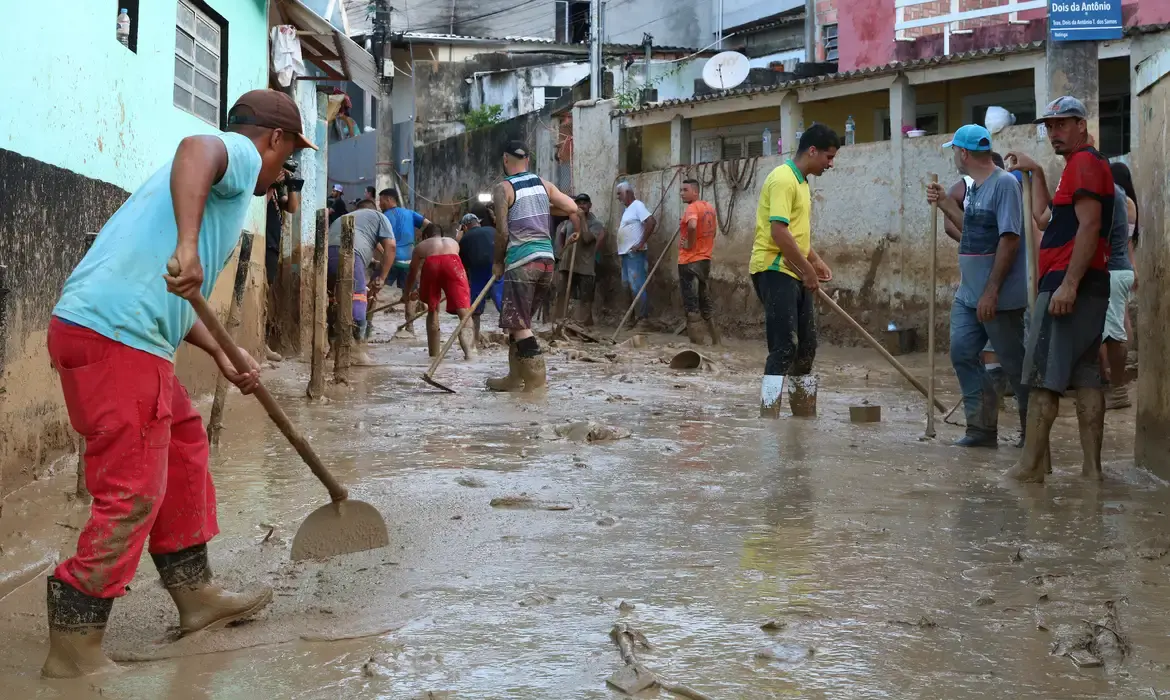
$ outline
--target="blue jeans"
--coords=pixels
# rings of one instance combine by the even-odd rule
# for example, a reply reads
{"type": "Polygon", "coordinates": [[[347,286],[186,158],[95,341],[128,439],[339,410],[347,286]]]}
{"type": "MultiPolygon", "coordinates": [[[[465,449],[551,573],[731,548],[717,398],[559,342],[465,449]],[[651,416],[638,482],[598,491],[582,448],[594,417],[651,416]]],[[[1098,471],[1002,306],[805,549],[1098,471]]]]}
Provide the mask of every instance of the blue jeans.
{"type": "Polygon", "coordinates": [[[995,435],[997,431],[998,397],[992,380],[985,368],[982,353],[989,340],[1014,390],[1021,420],[1021,429],[1025,425],[1029,388],[1021,382],[1025,349],[1025,309],[997,311],[995,318],[985,323],[978,322],[976,309],[955,300],[951,308],[950,351],[952,364],[961,388],[968,434],[975,436],[995,435]]]}
{"type": "MultiPolygon", "coordinates": [[[[630,290],[631,297],[638,294],[647,280],[648,274],[647,251],[636,251],[621,255],[622,275],[623,286],[630,290]]],[[[643,293],[638,299],[635,319],[644,319],[649,317],[649,306],[648,295],[643,293]]]]}

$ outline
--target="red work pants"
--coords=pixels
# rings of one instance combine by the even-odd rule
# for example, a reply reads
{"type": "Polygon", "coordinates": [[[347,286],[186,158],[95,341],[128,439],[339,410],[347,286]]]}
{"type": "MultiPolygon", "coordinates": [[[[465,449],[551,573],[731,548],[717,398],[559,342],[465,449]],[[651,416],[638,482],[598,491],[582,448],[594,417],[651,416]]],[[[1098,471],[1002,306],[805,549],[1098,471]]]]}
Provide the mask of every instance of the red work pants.
{"type": "Polygon", "coordinates": [[[209,445],[201,418],[175,375],[173,362],[122,344],[82,327],[51,319],[48,336],[49,355],[59,375],[72,427],[85,438],[85,482],[93,498],[90,518],[80,533],[76,555],[60,564],[53,575],[82,592],[101,599],[122,596],[135,573],[148,536],[150,554],[172,553],[207,542],[218,533],[214,489],[208,468],[209,445]]]}

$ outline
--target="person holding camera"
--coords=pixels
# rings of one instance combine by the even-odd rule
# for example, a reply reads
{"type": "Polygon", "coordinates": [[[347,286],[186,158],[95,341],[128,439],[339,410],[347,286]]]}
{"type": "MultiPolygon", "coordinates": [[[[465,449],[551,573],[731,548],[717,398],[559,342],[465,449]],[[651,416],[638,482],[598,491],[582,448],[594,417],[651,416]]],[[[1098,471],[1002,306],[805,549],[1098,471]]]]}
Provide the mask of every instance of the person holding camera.
{"type": "MultiPolygon", "coordinates": [[[[299,210],[304,180],[297,177],[298,164],[290,158],[284,164],[277,180],[267,189],[266,198],[265,262],[266,277],[268,282],[269,314],[270,321],[274,318],[276,310],[276,284],[279,267],[283,213],[294,214],[299,210]]],[[[269,342],[266,340],[265,350],[268,361],[281,361],[281,356],[270,348],[269,342]]],[[[273,329],[270,322],[268,332],[270,338],[273,329]]]]}

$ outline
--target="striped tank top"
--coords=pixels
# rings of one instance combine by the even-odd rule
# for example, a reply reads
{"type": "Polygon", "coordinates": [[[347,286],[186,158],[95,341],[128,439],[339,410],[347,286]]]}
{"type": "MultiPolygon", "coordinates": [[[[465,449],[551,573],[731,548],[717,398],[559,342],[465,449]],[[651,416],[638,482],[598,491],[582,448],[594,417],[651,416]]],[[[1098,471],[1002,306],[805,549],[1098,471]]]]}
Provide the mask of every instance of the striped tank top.
{"type": "Polygon", "coordinates": [[[505,263],[506,269],[510,270],[538,259],[554,259],[550,230],[551,226],[550,201],[540,176],[525,172],[506,178],[514,189],[515,200],[508,212],[508,227],[509,237],[505,263]]]}

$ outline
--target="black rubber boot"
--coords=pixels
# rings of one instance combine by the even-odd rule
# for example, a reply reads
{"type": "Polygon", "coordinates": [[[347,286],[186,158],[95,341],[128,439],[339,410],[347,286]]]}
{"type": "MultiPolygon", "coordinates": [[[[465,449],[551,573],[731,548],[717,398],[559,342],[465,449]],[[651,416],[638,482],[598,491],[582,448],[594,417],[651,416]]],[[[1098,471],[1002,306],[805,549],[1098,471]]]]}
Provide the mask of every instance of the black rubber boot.
{"type": "Polygon", "coordinates": [[[973,431],[969,430],[963,437],[953,443],[954,446],[963,447],[990,448],[998,448],[998,438],[997,433],[988,433],[980,431],[973,431]]]}
{"type": "Polygon", "coordinates": [[[117,666],[105,655],[101,648],[107,623],[114,600],[91,597],[51,575],[47,581],[47,614],[49,630],[49,652],[42,668],[42,676],[49,678],[72,678],[116,670],[117,666]]]}
{"type": "Polygon", "coordinates": [[[204,629],[222,627],[257,613],[272,601],[272,590],[268,587],[246,594],[230,592],[212,583],[212,573],[208,559],[206,545],[198,545],[175,553],[151,555],[164,587],[168,590],[179,612],[181,633],[185,635],[204,629]]]}

